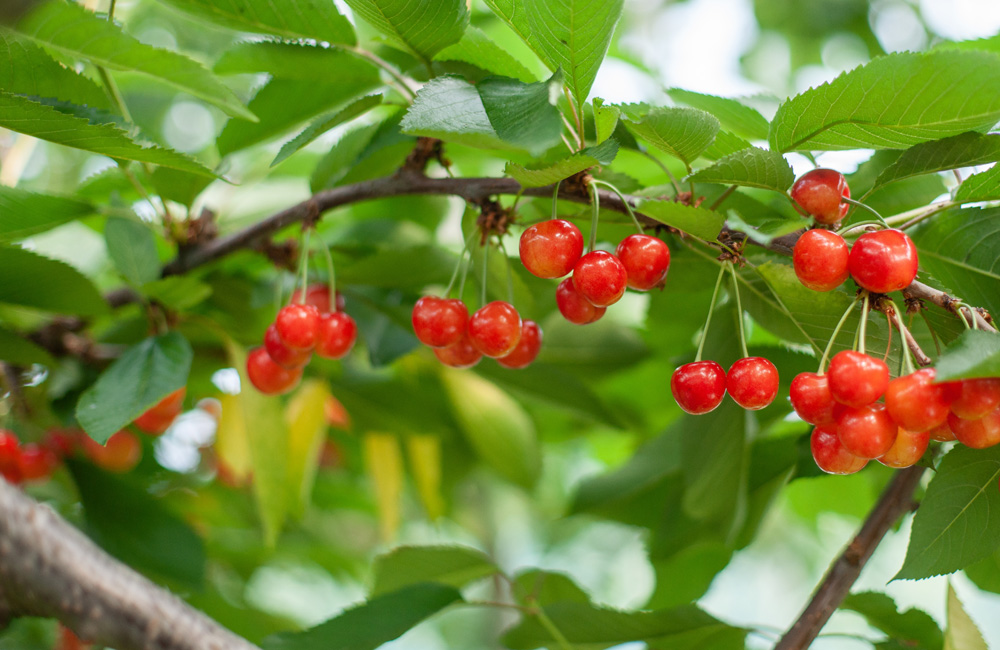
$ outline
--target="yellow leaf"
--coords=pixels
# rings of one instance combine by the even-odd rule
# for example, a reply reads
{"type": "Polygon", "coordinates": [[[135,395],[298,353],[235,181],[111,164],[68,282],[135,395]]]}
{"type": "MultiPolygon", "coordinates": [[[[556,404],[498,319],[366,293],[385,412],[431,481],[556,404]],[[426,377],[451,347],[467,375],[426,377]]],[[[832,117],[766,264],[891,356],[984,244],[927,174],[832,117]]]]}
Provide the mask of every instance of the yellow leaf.
{"type": "Polygon", "coordinates": [[[406,437],[407,449],[411,470],[418,493],[430,519],[435,520],[443,515],[444,507],[440,489],[441,485],[441,438],[435,435],[417,434],[406,437]]]}
{"type": "Polygon", "coordinates": [[[242,404],[238,395],[223,394],[219,398],[221,406],[221,412],[216,433],[215,450],[220,463],[223,467],[220,472],[227,471],[232,478],[238,483],[242,483],[248,478],[252,469],[249,446],[242,404]]]}
{"type": "Polygon", "coordinates": [[[313,379],[305,381],[292,397],[285,410],[285,420],[288,430],[288,461],[287,470],[289,493],[289,505],[291,512],[297,516],[302,515],[309,500],[327,428],[325,412],[325,402],[331,395],[325,382],[313,379]]]}
{"type": "Polygon", "coordinates": [[[403,486],[403,468],[401,451],[398,437],[394,434],[375,432],[368,432],[363,437],[363,449],[367,470],[374,484],[379,520],[380,535],[383,541],[390,541],[398,530],[400,521],[400,504],[403,486]]]}

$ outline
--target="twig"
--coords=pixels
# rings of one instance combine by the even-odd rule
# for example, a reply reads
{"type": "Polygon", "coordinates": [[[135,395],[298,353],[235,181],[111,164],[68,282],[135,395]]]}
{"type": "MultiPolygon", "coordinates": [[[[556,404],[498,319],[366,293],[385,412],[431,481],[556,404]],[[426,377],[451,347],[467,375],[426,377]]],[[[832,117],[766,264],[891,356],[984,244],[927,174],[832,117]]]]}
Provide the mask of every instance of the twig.
{"type": "Polygon", "coordinates": [[[895,317],[896,309],[890,301],[883,299],[875,300],[874,308],[886,315],[891,326],[899,331],[904,336],[907,346],[913,354],[916,361],[920,366],[926,366],[931,365],[932,361],[919,345],[908,328],[900,329],[898,319],[895,317]]]}

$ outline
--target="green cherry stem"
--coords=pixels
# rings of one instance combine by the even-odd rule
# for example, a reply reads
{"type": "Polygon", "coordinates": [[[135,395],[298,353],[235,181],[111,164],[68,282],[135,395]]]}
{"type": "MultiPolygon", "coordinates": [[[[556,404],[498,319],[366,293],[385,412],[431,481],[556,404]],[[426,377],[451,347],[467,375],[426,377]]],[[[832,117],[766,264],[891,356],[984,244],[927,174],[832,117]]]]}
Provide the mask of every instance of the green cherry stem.
{"type": "Polygon", "coordinates": [[[870,225],[877,225],[886,227],[886,224],[877,220],[866,220],[858,222],[852,223],[836,231],[836,234],[843,236],[850,231],[862,227],[870,225]]]}
{"type": "Polygon", "coordinates": [[[590,184],[597,184],[607,188],[618,196],[625,208],[628,214],[641,235],[645,232],[642,226],[634,212],[632,207],[629,202],[620,190],[615,186],[609,182],[593,179],[590,184]]]}
{"type": "Polygon", "coordinates": [[[702,333],[696,355],[695,362],[701,361],[704,347],[706,340],[719,290],[726,270],[724,263],[720,267],[710,303],[707,318],[702,333]]]}
{"type": "Polygon", "coordinates": [[[552,201],[552,219],[557,219],[558,215],[557,204],[559,191],[561,184],[561,180],[556,182],[554,187],[552,201]]]}
{"type": "Polygon", "coordinates": [[[508,300],[512,305],[514,302],[514,284],[512,264],[506,250],[502,237],[498,237],[499,246],[505,262],[507,273],[507,280],[508,300]]]}
{"type": "Polygon", "coordinates": [[[588,187],[592,200],[592,218],[588,252],[593,252],[596,245],[597,230],[599,218],[600,202],[599,193],[592,182],[588,187]]]}
{"type": "Polygon", "coordinates": [[[825,371],[825,366],[836,339],[838,335],[857,303],[857,298],[855,298],[839,320],[824,351],[819,364],[818,374],[822,375],[825,371]]]}
{"type": "Polygon", "coordinates": [[[483,266],[483,274],[481,290],[481,300],[480,305],[481,307],[486,305],[487,295],[487,283],[489,271],[489,260],[490,246],[489,239],[488,236],[484,247],[483,266]]]}
{"type": "Polygon", "coordinates": [[[304,304],[306,300],[306,289],[308,282],[308,268],[309,248],[311,233],[311,229],[307,228],[303,234],[300,252],[298,279],[296,287],[301,286],[301,290],[299,296],[298,304],[304,304]]]}
{"type": "Polygon", "coordinates": [[[735,263],[729,265],[732,275],[734,295],[737,308],[737,317],[739,329],[739,335],[742,353],[745,359],[750,356],[748,351],[744,327],[744,321],[739,288],[739,281],[735,267],[735,263]]]}
{"type": "Polygon", "coordinates": [[[858,346],[858,351],[865,355],[866,351],[865,345],[866,339],[866,328],[869,311],[869,294],[866,290],[864,293],[863,305],[861,319],[858,332],[859,337],[858,346]]]}
{"type": "Polygon", "coordinates": [[[888,299],[893,310],[899,331],[901,340],[902,354],[904,361],[904,366],[907,374],[911,374],[916,371],[912,356],[912,353],[907,344],[907,336],[908,332],[902,317],[902,313],[892,299],[888,299]]]}
{"type": "Polygon", "coordinates": [[[860,201],[842,196],[841,201],[865,209],[874,215],[879,223],[884,227],[888,228],[888,226],[885,222],[884,218],[875,210],[866,204],[860,201]]]}
{"type": "MultiPolygon", "coordinates": [[[[473,239],[478,233],[478,231],[474,230],[465,241],[458,260],[456,264],[451,277],[444,294],[445,298],[450,294],[452,289],[461,269],[468,268],[463,265],[470,246],[473,239]]],[[[458,296],[461,298],[461,289],[458,296]]],[[[463,288],[464,286],[464,274],[463,276],[463,288]]]]}
{"type": "Polygon", "coordinates": [[[331,299],[335,307],[336,304],[336,281],[335,268],[332,256],[328,247],[322,241],[320,247],[323,252],[328,274],[328,285],[331,299]]]}

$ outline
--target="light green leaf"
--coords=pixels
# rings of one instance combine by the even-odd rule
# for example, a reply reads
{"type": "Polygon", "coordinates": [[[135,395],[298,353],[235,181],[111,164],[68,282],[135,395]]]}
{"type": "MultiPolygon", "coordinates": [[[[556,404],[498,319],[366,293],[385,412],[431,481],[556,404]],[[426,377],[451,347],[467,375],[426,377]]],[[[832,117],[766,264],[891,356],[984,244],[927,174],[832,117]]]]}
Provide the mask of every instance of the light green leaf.
{"type": "Polygon", "coordinates": [[[751,147],[751,143],[727,131],[720,130],[716,135],[714,140],[710,146],[700,156],[709,161],[720,159],[751,147]]]}
{"type": "Polygon", "coordinates": [[[825,84],[805,92],[783,103],[772,120],[769,138],[772,149],[783,152],[798,150],[842,150],[862,148],[897,149],[970,131],[987,131],[1000,121],[1000,56],[989,53],[939,50],[921,54],[897,53],[878,58],[825,84]]]}
{"type": "Polygon", "coordinates": [[[477,549],[460,546],[402,546],[376,557],[373,566],[374,582],[371,593],[373,597],[396,591],[408,586],[421,583],[438,583],[460,588],[473,581],[497,573],[499,569],[489,557],[477,549]]]}
{"type": "Polygon", "coordinates": [[[968,132],[959,135],[915,145],[902,153],[895,162],[882,171],[877,178],[874,186],[866,195],[879,188],[893,182],[918,175],[993,162],[1000,159],[1000,135],[994,134],[985,135],[972,132],[968,132]]]}
{"type": "Polygon", "coordinates": [[[623,0],[522,0],[532,41],[544,63],[553,71],[562,69],[568,89],[581,107],[585,101],[610,44],[612,36],[622,13],[623,0]]]}
{"type": "Polygon", "coordinates": [[[961,202],[991,201],[1000,199],[1000,166],[995,166],[990,169],[973,175],[968,178],[960,185],[956,194],[956,199],[961,202]]]}
{"type": "Polygon", "coordinates": [[[294,138],[283,145],[281,149],[271,164],[272,168],[306,146],[320,136],[338,125],[349,121],[382,103],[382,95],[370,95],[353,102],[343,109],[320,116],[294,138]]]}
{"type": "Polygon", "coordinates": [[[178,311],[187,310],[203,301],[212,294],[211,286],[190,275],[178,275],[155,280],[142,285],[141,291],[146,297],[159,303],[172,310],[178,311]]]}
{"type": "Polygon", "coordinates": [[[760,188],[784,193],[791,185],[795,178],[794,173],[784,157],[779,153],[755,147],[750,147],[721,159],[711,166],[700,170],[688,177],[687,181],[698,182],[707,182],[760,188]]]}
{"type": "Polygon", "coordinates": [[[11,187],[0,186],[0,243],[9,243],[50,229],[67,222],[93,214],[97,208],[89,202],[69,197],[38,194],[11,187]]]}
{"type": "Polygon", "coordinates": [[[157,279],[160,274],[160,264],[158,259],[155,239],[149,227],[135,220],[113,217],[107,220],[104,233],[109,255],[117,269],[128,282],[134,286],[139,286],[157,279]]]}
{"type": "Polygon", "coordinates": [[[717,238],[724,224],[725,219],[722,214],[705,208],[688,206],[677,202],[652,199],[642,200],[636,207],[639,211],[660,222],[700,238],[711,241],[717,238]]]}
{"type": "Polygon", "coordinates": [[[277,79],[308,81],[320,84],[344,84],[351,86],[367,83],[372,84],[378,81],[378,69],[368,60],[338,49],[300,43],[291,43],[265,41],[238,43],[227,49],[216,62],[212,70],[219,74],[252,74],[265,72],[277,79]]]}
{"type": "Polygon", "coordinates": [[[19,305],[56,313],[90,316],[103,315],[107,310],[107,304],[90,280],[74,268],[64,263],[18,247],[0,246],[0,299],[0,303],[19,305]]]}
{"type": "Polygon", "coordinates": [[[652,146],[681,160],[688,165],[711,145],[720,127],[719,121],[712,115],[704,111],[687,108],[659,107],[648,111],[638,119],[630,116],[630,120],[627,124],[630,130],[647,141],[652,146]]]}
{"type": "Polygon", "coordinates": [[[546,81],[528,84],[513,79],[501,77],[491,77],[483,80],[476,85],[488,118],[498,136],[509,144],[525,150],[535,156],[541,156],[545,151],[559,143],[562,130],[562,123],[556,103],[563,87],[558,73],[546,81]]]}
{"type": "Polygon", "coordinates": [[[619,122],[621,110],[618,106],[612,105],[604,105],[604,100],[600,98],[594,98],[592,105],[594,114],[595,132],[595,140],[599,144],[608,139],[614,132],[619,122]]]}
{"type": "Polygon", "coordinates": [[[610,164],[619,150],[617,140],[609,139],[593,147],[589,147],[558,162],[540,169],[528,169],[519,164],[508,162],[505,168],[505,173],[515,179],[524,187],[540,187],[549,185],[600,164],[610,164]]]}
{"type": "Polygon", "coordinates": [[[400,126],[402,132],[414,135],[439,138],[446,141],[475,147],[491,149],[514,149],[513,145],[504,142],[491,124],[482,99],[476,87],[455,76],[443,76],[431,80],[419,90],[413,104],[406,113],[400,126]]]}
{"type": "Polygon", "coordinates": [[[290,39],[312,39],[334,43],[354,45],[356,40],[353,28],[348,20],[339,13],[335,4],[324,0],[166,0],[170,5],[187,12],[205,18],[234,30],[268,34],[290,39]]]}
{"type": "Polygon", "coordinates": [[[469,26],[460,41],[443,49],[434,56],[434,61],[457,61],[467,63],[497,75],[513,78],[528,83],[538,81],[537,76],[531,72],[519,61],[487,36],[485,32],[474,26],[469,26]]]}
{"type": "Polygon", "coordinates": [[[388,37],[394,43],[428,61],[433,59],[434,55],[446,47],[460,41],[469,23],[469,13],[465,0],[345,0],[354,12],[388,37]]]}
{"type": "Polygon", "coordinates": [[[571,601],[585,604],[590,602],[589,596],[567,575],[561,573],[536,569],[529,569],[519,573],[513,583],[514,593],[520,603],[531,597],[538,604],[545,605],[557,602],[571,601]]]}
{"type": "Polygon", "coordinates": [[[0,356],[6,363],[21,366],[29,366],[34,363],[38,363],[51,367],[55,365],[55,361],[48,351],[16,333],[0,327],[0,356]]]}
{"type": "Polygon", "coordinates": [[[55,61],[41,48],[29,42],[13,38],[13,34],[0,30],[0,88],[11,93],[33,97],[55,98],[98,109],[111,110],[111,104],[106,93],[94,82],[55,61]]]}
{"type": "Polygon", "coordinates": [[[971,618],[965,611],[952,586],[949,581],[947,608],[947,625],[945,633],[944,650],[988,650],[988,647],[979,629],[971,618]]]}
{"type": "Polygon", "coordinates": [[[531,31],[525,7],[525,0],[484,0],[487,6],[502,20],[509,26],[514,33],[518,36],[537,54],[542,58],[538,41],[531,37],[531,31]]]}
{"type": "Polygon", "coordinates": [[[91,438],[102,444],[111,436],[168,395],[186,384],[193,355],[192,350],[186,339],[176,331],[165,335],[149,338],[130,348],[105,370],[94,384],[81,395],[76,408],[77,420],[91,438]]]}
{"type": "Polygon", "coordinates": [[[937,380],[989,377],[1000,377],[1000,336],[982,331],[969,330],[962,333],[955,342],[946,349],[935,365],[937,380]]]}
{"type": "Polygon", "coordinates": [[[257,119],[229,89],[200,64],[178,53],[148,46],[126,34],[114,23],[100,18],[77,3],[63,0],[49,0],[30,13],[16,25],[16,30],[25,37],[70,57],[85,59],[111,70],[142,73],[161,80],[177,89],[209,102],[231,115],[250,120],[257,119]]]}
{"type": "Polygon", "coordinates": [[[943,635],[936,621],[924,611],[914,608],[899,612],[895,603],[891,597],[883,593],[869,591],[849,594],[843,601],[841,608],[859,613],[867,620],[869,624],[885,633],[890,639],[899,643],[904,647],[918,647],[927,650],[939,650],[943,644],[943,635]]]}
{"type": "Polygon", "coordinates": [[[157,167],[150,176],[150,182],[157,193],[162,199],[176,202],[186,206],[191,206],[195,199],[214,179],[208,177],[196,175],[164,167],[157,167]]]}
{"type": "Polygon", "coordinates": [[[720,97],[671,87],[667,92],[671,99],[685,105],[711,113],[720,121],[721,126],[744,138],[755,140],[767,140],[769,126],[766,119],[755,109],[745,105],[737,99],[720,97]]]}

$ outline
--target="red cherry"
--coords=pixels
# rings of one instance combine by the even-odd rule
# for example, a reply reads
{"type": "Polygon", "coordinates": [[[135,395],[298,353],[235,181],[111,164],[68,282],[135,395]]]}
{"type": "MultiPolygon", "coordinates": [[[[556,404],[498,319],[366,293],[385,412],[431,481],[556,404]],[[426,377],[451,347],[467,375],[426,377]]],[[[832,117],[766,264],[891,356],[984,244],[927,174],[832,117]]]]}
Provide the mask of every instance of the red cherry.
{"type": "Polygon", "coordinates": [[[573,270],[572,280],[575,288],[583,297],[597,307],[606,307],[618,301],[624,293],[627,285],[628,276],[625,267],[617,257],[604,251],[597,250],[589,253],[580,258],[573,270]]]}
{"type": "Polygon", "coordinates": [[[940,442],[948,442],[956,440],[955,435],[950,426],[947,419],[945,422],[929,431],[930,439],[940,442]]]}
{"type": "Polygon", "coordinates": [[[848,268],[849,248],[843,237],[831,231],[822,229],[814,229],[806,232],[798,239],[793,249],[793,266],[797,277],[804,286],[815,291],[830,291],[838,287],[849,277],[848,268]]]}
{"type": "Polygon", "coordinates": [[[958,417],[954,414],[949,415],[948,422],[957,440],[966,446],[977,449],[984,449],[1000,443],[1000,408],[978,419],[966,419],[958,417]]]}
{"type": "Polygon", "coordinates": [[[660,284],[665,278],[669,269],[670,261],[670,251],[666,244],[658,238],[642,234],[635,234],[627,236],[617,245],[616,254],[627,272],[627,286],[639,291],[647,291],[660,284]]]}
{"type": "Polygon", "coordinates": [[[846,450],[841,442],[835,425],[822,425],[814,428],[810,438],[810,444],[812,455],[818,467],[826,473],[842,475],[852,474],[858,472],[867,464],[868,460],[853,454],[846,450]]]}
{"type": "MultiPolygon", "coordinates": [[[[331,312],[330,290],[328,285],[324,283],[315,283],[309,285],[306,290],[304,302],[305,304],[314,306],[320,314],[331,312]]],[[[344,299],[341,293],[337,290],[335,305],[337,311],[343,311],[344,307],[344,299]]],[[[301,289],[298,289],[293,292],[290,302],[294,304],[300,302],[300,297],[302,293],[301,289]]]]}
{"type": "Polygon", "coordinates": [[[20,461],[21,451],[20,442],[17,436],[11,431],[4,429],[0,429],[0,474],[9,482],[15,485],[20,484],[23,480],[21,473],[20,461]]]}
{"type": "Polygon", "coordinates": [[[934,384],[935,372],[932,368],[923,368],[911,374],[896,378],[890,382],[885,395],[885,403],[890,414],[900,427],[912,431],[927,431],[939,425],[947,420],[950,403],[945,385],[934,384]]]}
{"type": "Polygon", "coordinates": [[[583,253],[583,238],[578,228],[571,222],[560,219],[552,219],[531,226],[524,231],[520,239],[519,250],[521,260],[526,269],[535,276],[542,278],[556,278],[564,276],[571,271],[583,253]]]}
{"type": "Polygon", "coordinates": [[[58,456],[48,447],[32,443],[28,443],[22,447],[19,462],[19,467],[22,478],[27,481],[48,479],[55,470],[59,462],[58,456]]]}
{"type": "Polygon", "coordinates": [[[133,421],[135,426],[146,433],[155,434],[162,434],[182,411],[184,398],[186,393],[186,387],[182,387],[168,395],[133,421]]]}
{"type": "Polygon", "coordinates": [[[834,423],[833,408],[835,403],[829,389],[828,379],[827,375],[806,372],[798,374],[792,381],[789,393],[792,406],[795,411],[805,422],[815,425],[828,425],[834,423]]]}
{"type": "Polygon", "coordinates": [[[726,390],[736,403],[748,410],[759,410],[771,404],[777,395],[779,379],[777,370],[771,361],[761,357],[748,357],[737,360],[730,368],[727,374],[726,385],[726,390]]]}
{"type": "Polygon", "coordinates": [[[104,445],[99,444],[87,435],[81,435],[80,440],[83,451],[93,463],[108,471],[118,473],[128,472],[137,465],[141,456],[141,445],[137,436],[128,431],[122,430],[112,435],[104,445]]]}
{"type": "Polygon", "coordinates": [[[591,323],[600,319],[606,311],[606,307],[596,307],[580,294],[576,289],[571,278],[567,278],[558,285],[556,292],[556,302],[560,312],[566,320],[572,323],[581,325],[591,323]]]}
{"type": "Polygon", "coordinates": [[[830,362],[828,373],[830,391],[835,400],[848,406],[860,407],[875,401],[885,393],[889,382],[889,371],[886,362],[856,351],[845,350],[836,354],[830,362]]]}
{"type": "Polygon", "coordinates": [[[917,250],[911,239],[901,231],[894,228],[861,234],[851,248],[847,268],[857,284],[872,292],[885,293],[902,289],[910,285],[916,277],[918,266],[917,250]]]}
{"type": "Polygon", "coordinates": [[[984,416],[1000,406],[1000,378],[977,378],[975,379],[966,379],[959,382],[950,382],[953,398],[951,405],[951,410],[956,416],[966,419],[976,419],[984,416]]]}
{"type": "Polygon", "coordinates": [[[486,356],[494,358],[504,356],[512,351],[517,345],[520,338],[522,325],[520,316],[515,308],[509,303],[502,301],[494,301],[482,307],[471,316],[468,323],[468,335],[473,345],[486,356]]]}
{"type": "Polygon", "coordinates": [[[318,356],[329,359],[339,359],[345,356],[352,348],[355,342],[357,334],[357,327],[353,318],[344,312],[333,312],[320,315],[316,330],[317,331],[315,352],[318,356]]]}
{"type": "Polygon", "coordinates": [[[677,368],[671,376],[671,390],[675,400],[682,410],[691,414],[703,414],[711,411],[718,407],[726,393],[726,374],[722,367],[714,361],[699,361],[685,364],[677,368]]]}
{"type": "Polygon", "coordinates": [[[302,377],[302,369],[285,369],[274,362],[263,347],[257,347],[248,354],[246,370],[249,379],[257,390],[267,395],[275,395],[287,392],[296,386],[302,377]]]}
{"type": "Polygon", "coordinates": [[[871,459],[880,457],[887,453],[894,443],[899,427],[891,418],[883,403],[873,403],[860,407],[846,407],[837,417],[837,428],[840,439],[846,449],[856,455],[871,459]]]}
{"type": "Polygon", "coordinates": [[[448,299],[431,296],[424,296],[418,300],[413,309],[411,318],[414,331],[417,337],[423,344],[436,348],[452,345],[461,339],[465,332],[468,319],[468,310],[463,301],[459,299],[448,299]]]}
{"type": "Polygon", "coordinates": [[[912,466],[922,457],[929,443],[930,435],[928,431],[914,432],[899,426],[896,438],[891,448],[883,455],[877,458],[878,462],[886,466],[894,468],[903,468],[912,466]]]}
{"type": "Polygon", "coordinates": [[[443,364],[457,368],[470,368],[476,365],[481,359],[483,355],[473,344],[467,333],[456,343],[450,346],[443,348],[436,348],[433,350],[435,355],[443,364]]]}
{"type": "Polygon", "coordinates": [[[825,224],[832,224],[842,219],[849,209],[849,205],[841,200],[842,197],[850,198],[850,189],[843,175],[835,170],[819,168],[808,172],[800,177],[791,188],[791,196],[808,214],[812,215],[817,222],[825,224]]]}
{"type": "Polygon", "coordinates": [[[500,365],[508,368],[517,369],[526,367],[532,363],[539,353],[542,342],[542,329],[533,321],[525,319],[522,323],[521,337],[517,345],[510,353],[496,360],[500,365]]]}
{"type": "Polygon", "coordinates": [[[283,368],[291,370],[298,369],[307,365],[312,355],[312,349],[295,349],[288,346],[281,337],[278,332],[275,324],[271,324],[267,329],[264,338],[264,347],[270,357],[275,363],[283,368]]]}
{"type": "Polygon", "coordinates": [[[278,333],[284,343],[289,347],[302,350],[314,347],[316,339],[316,329],[319,318],[319,311],[312,305],[294,303],[285,306],[278,313],[274,323],[278,333]]]}

